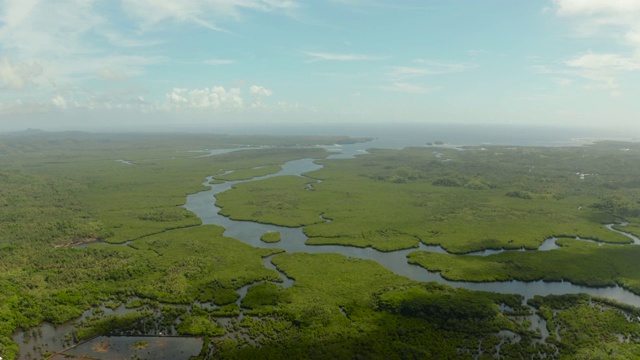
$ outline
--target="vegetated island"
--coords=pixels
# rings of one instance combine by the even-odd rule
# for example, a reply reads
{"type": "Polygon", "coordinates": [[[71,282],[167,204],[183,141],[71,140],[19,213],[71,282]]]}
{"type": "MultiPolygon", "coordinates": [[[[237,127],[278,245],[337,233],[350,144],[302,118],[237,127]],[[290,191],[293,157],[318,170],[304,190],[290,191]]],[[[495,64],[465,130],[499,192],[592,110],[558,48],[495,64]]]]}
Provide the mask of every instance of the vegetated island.
{"type": "Polygon", "coordinates": [[[267,232],[262,235],[260,239],[264,242],[269,243],[276,243],[280,241],[281,239],[281,233],[279,232],[267,232]]]}

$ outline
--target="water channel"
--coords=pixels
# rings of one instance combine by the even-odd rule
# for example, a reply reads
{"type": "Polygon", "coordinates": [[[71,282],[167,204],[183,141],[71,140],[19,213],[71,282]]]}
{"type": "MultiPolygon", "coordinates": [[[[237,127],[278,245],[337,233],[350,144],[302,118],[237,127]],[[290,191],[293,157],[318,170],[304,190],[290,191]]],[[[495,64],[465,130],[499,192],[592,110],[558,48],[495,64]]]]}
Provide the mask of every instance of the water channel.
{"type": "MultiPolygon", "coordinates": [[[[287,253],[305,252],[310,253],[336,253],[353,258],[373,260],[397,274],[419,281],[433,281],[460,288],[475,290],[522,295],[525,300],[537,295],[586,293],[590,295],[604,297],[635,306],[640,306],[640,297],[619,286],[593,288],[574,284],[566,281],[556,282],[535,281],[531,282],[516,281],[494,282],[467,282],[446,280],[439,274],[407,262],[407,255],[411,252],[419,250],[441,252],[447,252],[439,246],[428,246],[421,243],[420,247],[391,252],[383,252],[370,248],[360,248],[347,246],[325,245],[305,245],[307,238],[301,228],[291,228],[246,221],[236,221],[219,214],[220,208],[215,205],[215,195],[231,189],[235,184],[251,181],[256,181],[277,176],[304,176],[303,174],[320,169],[322,165],[316,164],[313,159],[303,159],[286,162],[280,172],[247,180],[230,181],[220,184],[210,185],[212,177],[208,177],[203,184],[211,189],[194,194],[188,195],[184,207],[198,215],[204,224],[215,224],[225,228],[224,235],[235,238],[255,247],[284,249],[287,253]],[[282,240],[277,243],[265,243],[260,240],[260,236],[267,232],[280,232],[282,240]]],[[[328,157],[332,159],[349,158],[364,152],[367,144],[355,144],[329,150],[342,151],[328,157]]],[[[550,251],[557,247],[554,237],[546,240],[537,251],[550,251]]],[[[487,250],[468,255],[485,256],[497,253],[504,250],[487,250]]],[[[609,229],[633,238],[634,244],[640,244],[640,240],[629,234],[614,229],[608,224],[609,229]]],[[[316,181],[310,178],[310,182],[316,181]]]]}
{"type": "MultiPolygon", "coordinates": [[[[421,244],[416,248],[387,252],[383,252],[370,248],[330,245],[305,245],[307,237],[301,228],[291,228],[253,222],[232,220],[219,214],[220,208],[215,205],[215,195],[231,189],[235,184],[278,176],[302,176],[306,173],[321,169],[322,165],[316,164],[313,159],[302,159],[286,162],[278,173],[246,180],[232,181],[211,185],[212,176],[203,183],[211,189],[188,195],[184,207],[199,216],[203,224],[214,224],[225,228],[224,235],[237,239],[255,247],[284,249],[287,253],[305,252],[310,253],[337,253],[349,257],[375,261],[397,274],[419,281],[433,281],[459,288],[522,295],[525,301],[537,295],[586,293],[590,295],[608,298],[630,305],[640,306],[640,297],[618,286],[597,288],[575,285],[568,282],[549,282],[539,281],[529,282],[515,281],[482,283],[449,281],[441,277],[439,273],[430,272],[423,268],[407,263],[407,255],[416,250],[447,253],[442,247],[421,244]],[[265,243],[259,239],[265,232],[281,232],[281,241],[274,243],[265,243]]],[[[83,357],[106,358],[115,354],[120,356],[137,355],[147,358],[165,359],[184,358],[196,354],[202,343],[201,339],[194,338],[146,336],[118,336],[114,337],[99,337],[65,351],[67,355],[83,357]],[[144,341],[145,345],[143,349],[136,348],[136,343],[144,341]],[[110,350],[100,355],[106,346],[110,350]]],[[[45,351],[56,353],[66,348],[64,338],[76,325],[72,322],[56,326],[45,323],[39,327],[26,332],[21,331],[15,334],[14,339],[20,346],[20,359],[29,359],[45,351]]],[[[356,144],[331,147],[326,149],[335,153],[328,159],[345,159],[364,153],[369,144],[356,144]]],[[[544,241],[537,250],[509,250],[491,249],[467,254],[467,256],[487,256],[505,251],[549,251],[558,248],[555,237],[544,241]]],[[[544,320],[534,314],[526,317],[531,323],[531,330],[539,329],[543,342],[548,334],[544,320]]],[[[292,286],[294,281],[278,270],[271,261],[273,255],[263,259],[265,267],[279,272],[284,281],[281,285],[285,288],[292,286]]],[[[123,305],[116,309],[100,308],[106,315],[128,313],[136,309],[126,309],[123,305]]],[[[640,238],[613,228],[609,223],[608,229],[630,237],[635,245],[640,245],[640,238]]],[[[237,302],[239,306],[251,284],[236,290],[240,296],[237,302]]],[[[213,156],[239,149],[213,150],[204,156],[213,156]]],[[[91,315],[91,310],[82,315],[81,319],[91,315]]],[[[136,165],[125,161],[117,160],[127,165],[136,165]]],[[[57,360],[66,355],[53,356],[57,360]]],[[[310,183],[317,181],[309,178],[310,183]]],[[[242,312],[236,321],[242,318],[242,312]]],[[[157,330],[149,333],[156,334],[157,330]]]]}

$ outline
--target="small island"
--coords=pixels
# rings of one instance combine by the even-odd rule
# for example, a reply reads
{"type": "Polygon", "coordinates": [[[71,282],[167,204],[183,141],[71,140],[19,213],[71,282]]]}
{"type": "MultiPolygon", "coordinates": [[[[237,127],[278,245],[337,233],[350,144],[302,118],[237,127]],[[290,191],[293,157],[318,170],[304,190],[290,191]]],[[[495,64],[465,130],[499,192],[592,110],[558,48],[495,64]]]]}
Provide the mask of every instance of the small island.
{"type": "Polygon", "coordinates": [[[276,243],[280,241],[281,240],[281,236],[280,232],[265,232],[261,237],[261,241],[265,242],[266,243],[276,243]]]}

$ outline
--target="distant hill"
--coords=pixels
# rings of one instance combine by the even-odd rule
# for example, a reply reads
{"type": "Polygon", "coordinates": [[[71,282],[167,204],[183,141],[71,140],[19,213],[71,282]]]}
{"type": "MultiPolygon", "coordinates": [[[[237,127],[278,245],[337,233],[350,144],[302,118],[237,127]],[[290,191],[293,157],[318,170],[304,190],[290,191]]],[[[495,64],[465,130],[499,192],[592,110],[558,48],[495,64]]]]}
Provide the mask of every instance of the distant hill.
{"type": "Polygon", "coordinates": [[[28,128],[29,129],[19,131],[3,133],[0,133],[0,136],[9,137],[21,137],[39,135],[43,135],[47,133],[47,132],[40,129],[36,129],[28,128]]]}

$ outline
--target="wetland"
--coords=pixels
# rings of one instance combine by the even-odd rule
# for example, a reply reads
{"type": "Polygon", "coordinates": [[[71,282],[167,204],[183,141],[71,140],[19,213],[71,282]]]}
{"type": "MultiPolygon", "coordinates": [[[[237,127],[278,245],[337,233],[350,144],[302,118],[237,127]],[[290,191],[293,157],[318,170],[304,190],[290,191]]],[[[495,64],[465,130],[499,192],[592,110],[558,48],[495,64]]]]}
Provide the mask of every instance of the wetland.
{"type": "Polygon", "coordinates": [[[638,355],[640,274],[634,266],[638,253],[640,147],[634,143],[603,142],[573,147],[477,146],[421,146],[402,149],[371,149],[368,140],[339,137],[235,137],[208,135],[139,135],[45,133],[26,136],[4,136],[0,148],[2,167],[0,266],[0,316],[5,319],[0,330],[0,355],[4,358],[91,357],[106,349],[129,358],[357,358],[574,358],[616,353],[622,358],[638,355]],[[162,344],[176,344],[169,347],[183,352],[166,354],[162,344]],[[585,317],[598,319],[588,326],[580,321],[585,317]]]}

